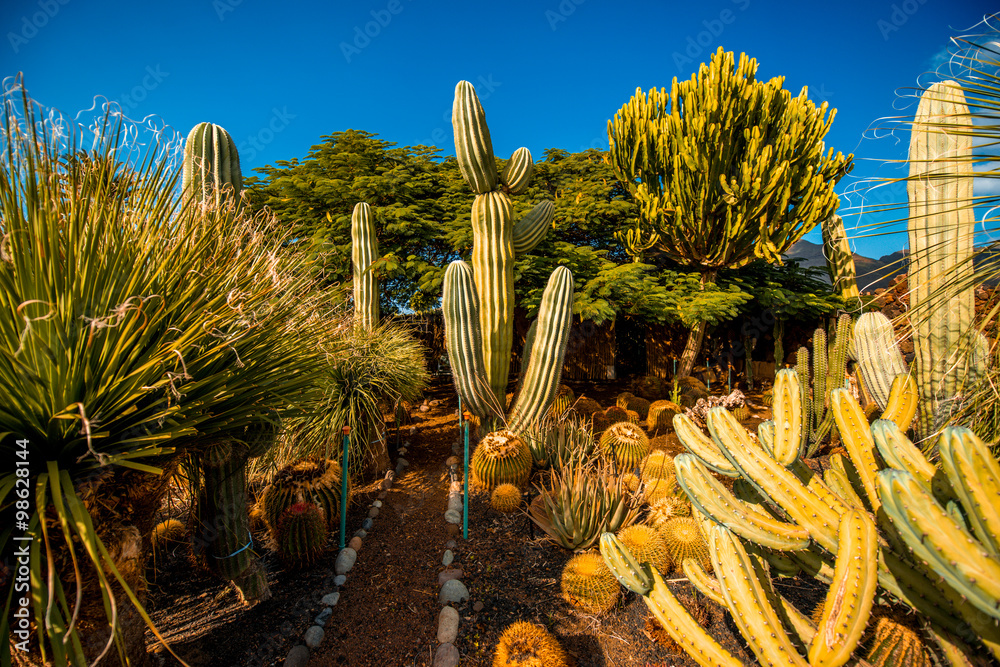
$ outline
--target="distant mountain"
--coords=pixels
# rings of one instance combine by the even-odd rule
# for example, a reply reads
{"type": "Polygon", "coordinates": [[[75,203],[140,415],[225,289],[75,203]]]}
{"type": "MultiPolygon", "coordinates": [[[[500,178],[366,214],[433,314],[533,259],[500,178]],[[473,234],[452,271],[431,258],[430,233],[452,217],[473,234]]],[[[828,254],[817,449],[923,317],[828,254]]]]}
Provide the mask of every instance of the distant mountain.
{"type": "MultiPolygon", "coordinates": [[[[906,271],[906,250],[900,250],[877,259],[866,257],[856,253],[853,255],[858,278],[859,288],[863,291],[872,291],[876,289],[889,287],[894,276],[906,271]]],[[[826,269],[826,260],[823,254],[823,246],[803,239],[794,244],[784,256],[801,261],[799,266],[826,269]]],[[[824,273],[824,277],[828,282],[828,278],[824,273]]]]}

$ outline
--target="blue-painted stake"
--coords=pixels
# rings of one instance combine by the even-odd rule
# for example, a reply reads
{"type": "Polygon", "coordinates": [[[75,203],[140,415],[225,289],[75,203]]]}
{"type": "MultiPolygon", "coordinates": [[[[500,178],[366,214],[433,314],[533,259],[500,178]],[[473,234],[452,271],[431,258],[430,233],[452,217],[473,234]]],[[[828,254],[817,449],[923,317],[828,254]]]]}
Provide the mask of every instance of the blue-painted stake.
{"type": "Polygon", "coordinates": [[[710,392],[710,359],[706,357],[706,389],[710,392]]]}
{"type": "Polygon", "coordinates": [[[464,475],[463,498],[463,539],[468,540],[468,499],[469,477],[469,425],[467,420],[464,424],[464,475]]]}
{"type": "Polygon", "coordinates": [[[677,360],[676,357],[673,361],[673,373],[674,377],[676,377],[677,369],[677,360]]]}
{"type": "Polygon", "coordinates": [[[730,365],[727,370],[727,394],[731,394],[732,393],[731,386],[731,373],[732,369],[730,365]]]}
{"type": "Polygon", "coordinates": [[[348,491],[348,464],[349,460],[350,430],[350,426],[344,426],[342,430],[343,434],[342,451],[342,470],[340,520],[339,546],[342,550],[345,546],[346,526],[346,511],[348,491]]]}

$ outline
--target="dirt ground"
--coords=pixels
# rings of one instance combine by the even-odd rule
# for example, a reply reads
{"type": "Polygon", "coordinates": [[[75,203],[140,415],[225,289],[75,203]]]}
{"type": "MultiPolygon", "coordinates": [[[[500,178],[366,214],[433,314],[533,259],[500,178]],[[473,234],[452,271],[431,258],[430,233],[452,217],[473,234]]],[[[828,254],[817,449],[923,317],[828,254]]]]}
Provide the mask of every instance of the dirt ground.
{"type": "MultiPolygon", "coordinates": [[[[578,612],[560,597],[560,572],[572,554],[549,542],[523,514],[501,515],[490,508],[486,494],[471,495],[468,541],[443,519],[449,477],[444,463],[457,439],[456,398],[446,377],[429,389],[427,396],[440,402],[427,413],[414,412],[415,434],[409,437],[408,467],[392,486],[342,590],[321,646],[313,651],[308,666],[432,666],[436,638],[438,574],[446,541],[456,540],[454,565],[461,568],[472,599],[458,607],[461,620],[457,643],[463,667],[490,665],[499,635],[512,622],[525,619],[548,627],[580,667],[695,665],[655,624],[641,599],[628,593],[612,612],[599,616],[578,612]]],[[[272,554],[261,550],[274,598],[250,608],[243,608],[229,587],[208,575],[193,571],[181,553],[162,559],[149,593],[152,618],[174,651],[192,666],[278,666],[323,608],[319,597],[333,589],[333,564],[338,549],[333,535],[327,555],[315,569],[287,572],[272,554]]],[[[752,656],[723,610],[693,591],[682,575],[674,574],[670,586],[710,633],[747,664],[753,664],[752,656]]],[[[348,515],[348,534],[357,530],[379,490],[373,483],[356,491],[348,515]]],[[[607,407],[626,384],[570,384],[579,397],[581,391],[607,407]]],[[[806,580],[790,580],[782,584],[793,599],[800,599],[806,612],[817,594],[806,580]]],[[[180,664],[159,647],[160,664],[180,664]]],[[[667,446],[680,450],[676,439],[667,446]]],[[[264,535],[254,535],[257,545],[264,535]]]]}

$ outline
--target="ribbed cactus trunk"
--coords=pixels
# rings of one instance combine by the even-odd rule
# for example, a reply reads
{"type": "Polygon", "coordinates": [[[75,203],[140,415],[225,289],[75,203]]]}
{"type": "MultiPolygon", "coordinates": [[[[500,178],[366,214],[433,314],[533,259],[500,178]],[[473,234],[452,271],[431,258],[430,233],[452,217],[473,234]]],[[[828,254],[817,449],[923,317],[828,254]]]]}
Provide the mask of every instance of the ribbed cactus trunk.
{"type": "Polygon", "coordinates": [[[910,172],[907,187],[909,202],[909,249],[910,320],[913,330],[915,377],[920,395],[917,430],[920,438],[927,438],[939,431],[949,416],[952,403],[966,374],[970,335],[974,319],[974,296],[972,255],[975,219],[972,204],[972,137],[961,129],[969,126],[971,120],[963,92],[954,81],[944,81],[932,85],[921,97],[912,129],[909,154],[910,172]]]}
{"type": "Polygon", "coordinates": [[[244,602],[250,604],[271,598],[265,574],[250,542],[246,469],[251,450],[244,444],[229,440],[229,455],[213,460],[209,457],[202,457],[202,471],[203,483],[198,502],[194,535],[196,552],[201,554],[208,569],[222,578],[232,581],[244,602]]]}
{"type": "Polygon", "coordinates": [[[220,126],[210,123],[199,123],[190,132],[185,142],[183,164],[182,181],[184,192],[201,202],[219,204],[227,192],[238,197],[242,190],[242,177],[238,153],[235,143],[229,133],[220,126]]]}
{"type": "Polygon", "coordinates": [[[850,311],[856,311],[860,306],[860,294],[857,283],[855,265],[842,218],[835,213],[821,223],[824,251],[831,281],[835,291],[843,298],[846,308],[850,311]]]}
{"type": "Polygon", "coordinates": [[[510,199],[502,192],[490,192],[476,196],[472,209],[472,224],[476,242],[473,247],[472,266],[480,304],[480,324],[483,340],[484,365],[487,379],[497,405],[504,406],[513,339],[514,311],[514,269],[513,226],[510,199]]]}
{"type": "Polygon", "coordinates": [[[370,329],[377,326],[380,316],[379,304],[378,281],[371,267],[377,256],[378,248],[374,225],[369,204],[357,203],[353,211],[351,228],[352,242],[353,289],[355,309],[355,323],[370,329]]]}

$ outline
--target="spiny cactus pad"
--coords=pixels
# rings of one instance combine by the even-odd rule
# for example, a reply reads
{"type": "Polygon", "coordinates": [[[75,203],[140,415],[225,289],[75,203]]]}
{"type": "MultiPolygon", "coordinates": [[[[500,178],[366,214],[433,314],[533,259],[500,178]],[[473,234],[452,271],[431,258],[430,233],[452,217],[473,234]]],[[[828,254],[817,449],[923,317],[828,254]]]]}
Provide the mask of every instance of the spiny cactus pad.
{"type": "Polygon", "coordinates": [[[633,556],[638,563],[648,563],[654,568],[661,571],[666,569],[672,564],[665,542],[656,529],[644,524],[634,524],[618,531],[617,537],[633,556]]]}
{"type": "Polygon", "coordinates": [[[648,437],[641,427],[629,422],[617,422],[608,427],[602,435],[599,444],[601,451],[609,460],[613,457],[620,471],[626,471],[631,470],[638,466],[648,454],[650,447],[648,437]]]}
{"type": "Polygon", "coordinates": [[[530,474],[533,461],[529,447],[513,432],[503,430],[491,433],[484,437],[477,446],[472,458],[471,467],[473,479],[477,484],[491,490],[501,484],[508,483],[519,487],[525,484],[530,474]]]}
{"type": "Polygon", "coordinates": [[[501,635],[497,646],[493,667],[567,667],[568,663],[567,655],[554,637],[542,627],[523,621],[519,621],[508,626],[501,635]]]}
{"type": "Polygon", "coordinates": [[[492,491],[490,503],[493,509],[502,513],[511,513],[517,510],[521,503],[521,491],[519,487],[513,484],[507,483],[499,485],[492,491]]]}
{"type": "Polygon", "coordinates": [[[576,555],[568,561],[563,570],[561,578],[561,586],[564,599],[572,605],[588,613],[599,614],[609,610],[615,605],[619,597],[620,588],[618,582],[606,565],[599,552],[587,552],[576,555]]]}
{"type": "Polygon", "coordinates": [[[696,519],[689,517],[679,517],[666,522],[659,527],[660,534],[665,543],[672,562],[681,564],[685,558],[691,558],[697,561],[706,569],[711,569],[709,547],[696,519]]]}

